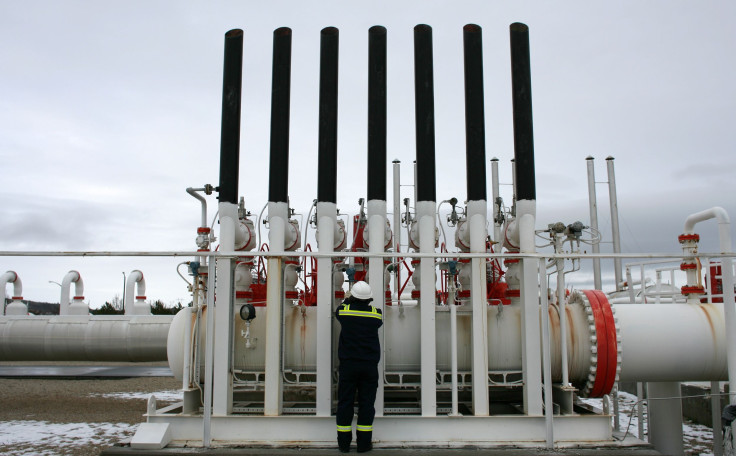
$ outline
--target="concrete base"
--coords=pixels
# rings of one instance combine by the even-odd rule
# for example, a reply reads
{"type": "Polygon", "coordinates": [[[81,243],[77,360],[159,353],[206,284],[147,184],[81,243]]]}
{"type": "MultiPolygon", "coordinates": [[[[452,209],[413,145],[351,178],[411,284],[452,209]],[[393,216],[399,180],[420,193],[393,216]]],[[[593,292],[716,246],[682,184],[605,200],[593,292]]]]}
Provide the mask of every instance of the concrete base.
{"type": "Polygon", "coordinates": [[[169,423],[142,423],[139,427],[132,439],[130,445],[131,449],[137,449],[152,450],[161,449],[167,446],[172,441],[169,423]]]}
{"type": "MultiPolygon", "coordinates": [[[[454,449],[431,448],[421,450],[422,456],[527,456],[531,454],[538,456],[554,456],[558,455],[581,456],[662,456],[660,453],[645,445],[641,446],[610,448],[612,447],[559,448],[551,450],[511,447],[487,449],[470,448],[454,449]]],[[[282,449],[266,448],[216,448],[212,449],[192,448],[168,448],[160,450],[141,451],[125,447],[114,447],[102,451],[101,456],[165,456],[180,455],[261,456],[322,456],[326,454],[340,454],[335,446],[328,448],[311,449],[299,448],[286,448],[282,449]]],[[[380,456],[402,456],[416,454],[417,449],[405,448],[376,448],[368,454],[380,456]]],[[[354,454],[354,445],[350,454],[354,454]]]]}
{"type": "MultiPolygon", "coordinates": [[[[377,417],[374,423],[374,448],[465,448],[470,447],[479,448],[518,447],[520,442],[531,448],[544,448],[546,433],[545,418],[541,416],[534,417],[519,415],[497,415],[489,417],[453,417],[389,416],[377,417]]],[[[334,446],[336,435],[334,417],[296,416],[265,417],[261,416],[232,415],[228,416],[211,416],[211,430],[212,447],[281,447],[322,448],[334,446]]],[[[612,435],[609,415],[557,415],[554,419],[554,438],[557,445],[569,447],[582,445],[621,446],[612,435]]],[[[201,416],[162,413],[163,409],[156,414],[149,413],[147,417],[148,423],[165,423],[171,425],[171,447],[201,447],[203,440],[203,421],[201,416]]]]}

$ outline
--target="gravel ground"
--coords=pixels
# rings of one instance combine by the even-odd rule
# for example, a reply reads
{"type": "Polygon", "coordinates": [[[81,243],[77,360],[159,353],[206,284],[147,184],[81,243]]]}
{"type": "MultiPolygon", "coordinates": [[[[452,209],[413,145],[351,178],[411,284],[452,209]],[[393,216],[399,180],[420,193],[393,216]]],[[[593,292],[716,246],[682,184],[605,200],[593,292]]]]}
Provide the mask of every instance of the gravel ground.
{"type": "Polygon", "coordinates": [[[32,379],[0,378],[0,454],[19,455],[96,455],[103,449],[126,437],[132,436],[136,424],[143,422],[146,405],[145,395],[131,398],[113,393],[150,393],[177,389],[181,385],[173,378],[143,377],[139,378],[113,379],[97,378],[62,379],[51,378],[32,379]]]}

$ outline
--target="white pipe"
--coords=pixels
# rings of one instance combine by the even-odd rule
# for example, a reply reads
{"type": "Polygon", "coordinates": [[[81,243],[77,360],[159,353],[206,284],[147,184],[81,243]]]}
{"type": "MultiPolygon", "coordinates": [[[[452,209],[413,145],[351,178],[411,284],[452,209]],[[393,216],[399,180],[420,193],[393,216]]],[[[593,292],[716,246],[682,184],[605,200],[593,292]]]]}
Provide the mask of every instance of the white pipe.
{"type": "Polygon", "coordinates": [[[174,317],[170,316],[76,315],[72,316],[17,316],[0,319],[0,361],[82,361],[129,362],[160,361],[167,360],[167,339],[171,322],[174,317]]]}
{"type": "MultiPolygon", "coordinates": [[[[634,287],[634,283],[630,267],[627,265],[626,272],[626,281],[628,289],[628,293],[631,304],[636,302],[635,290],[634,287]]],[[[642,289],[643,289],[645,285],[642,285],[642,289]]],[[[617,290],[619,287],[617,284],[617,290]]]]}
{"type": "Polygon", "coordinates": [[[62,281],[60,303],[60,315],[89,315],[89,310],[87,306],[83,301],[84,296],[84,284],[80,274],[75,270],[70,270],[64,277],[62,281]],[[73,303],[70,302],[70,287],[73,282],[75,286],[75,294],[73,303]]]}
{"type": "MultiPolygon", "coordinates": [[[[539,280],[541,292],[540,296],[541,302],[542,352],[543,367],[544,397],[545,410],[544,410],[546,434],[546,447],[551,450],[554,446],[553,423],[554,414],[552,392],[551,357],[549,306],[548,297],[546,292],[547,288],[547,277],[545,263],[540,261],[538,266],[539,270],[539,280]]],[[[560,323],[565,320],[564,314],[560,314],[560,323]]]]}
{"type": "Polygon", "coordinates": [[[12,301],[5,307],[4,305],[4,315],[27,315],[28,313],[27,306],[22,301],[22,282],[16,272],[12,271],[8,271],[0,276],[0,282],[4,291],[7,283],[13,283],[13,292],[12,301]]]}
{"type": "Polygon", "coordinates": [[[395,256],[392,261],[394,264],[394,269],[393,273],[394,277],[394,294],[398,297],[400,306],[400,298],[399,293],[401,285],[400,280],[400,266],[398,263],[398,252],[400,251],[401,239],[401,202],[400,179],[400,161],[396,158],[393,162],[393,220],[394,242],[394,250],[395,256]]]}
{"type": "MultiPolygon", "coordinates": [[[[213,404],[212,414],[217,415],[225,415],[232,412],[232,380],[230,372],[232,342],[233,296],[233,274],[235,261],[231,258],[221,258],[216,261],[217,265],[216,274],[217,279],[215,289],[216,301],[208,301],[208,306],[214,307],[214,314],[213,383],[213,404]]],[[[238,224],[238,205],[228,202],[220,202],[218,207],[220,226],[220,252],[234,254],[236,224],[238,224]]]]}
{"type": "MultiPolygon", "coordinates": [[[[420,347],[421,369],[421,416],[430,417],[436,416],[436,361],[435,306],[436,302],[435,293],[436,289],[435,262],[434,258],[421,258],[420,263],[421,268],[420,297],[420,347]]],[[[435,219],[436,203],[432,201],[420,201],[415,204],[419,229],[420,253],[435,253],[436,233],[435,219]]]]}
{"type": "Polygon", "coordinates": [[[196,192],[200,191],[204,191],[204,188],[197,188],[187,187],[186,192],[201,202],[201,220],[200,227],[208,227],[207,220],[207,203],[204,197],[203,197],[196,192]]]}
{"type": "MultiPolygon", "coordinates": [[[[369,239],[368,281],[371,287],[373,296],[373,306],[384,311],[386,285],[384,273],[384,259],[373,255],[385,252],[385,247],[390,241],[387,237],[386,201],[380,200],[368,200],[367,205],[367,228],[370,235],[369,239]]],[[[377,416],[383,416],[384,394],[384,381],[379,381],[376,397],[375,406],[377,416]]],[[[384,379],[384,356],[382,355],[378,364],[378,379],[384,379]]],[[[378,332],[380,347],[384,347],[384,329],[382,326],[378,332]]]]}
{"type": "MultiPolygon", "coordinates": [[[[729,385],[736,385],[736,310],[734,306],[734,283],[732,258],[724,257],[721,261],[724,309],[727,341],[728,377],[729,385]]],[[[730,230],[730,219],[727,212],[722,207],[715,207],[687,216],[684,227],[684,234],[694,234],[694,227],[699,222],[714,218],[718,220],[719,246],[721,253],[731,253],[732,249],[730,230]]],[[[736,403],[736,394],[730,394],[730,404],[736,403]]]]}
{"type": "Polygon", "coordinates": [[[146,298],[146,283],[143,273],[139,270],[134,270],[129,273],[126,281],[125,300],[124,305],[125,315],[150,315],[151,311],[150,306],[145,302],[146,298]]]}
{"type": "MultiPolygon", "coordinates": [[[[721,207],[716,206],[706,210],[689,215],[685,221],[683,234],[695,234],[694,228],[697,223],[716,218],[719,225],[719,237],[722,238],[721,233],[721,227],[723,226],[727,228],[726,235],[727,240],[720,239],[722,243],[719,247],[724,248],[723,242],[730,244],[730,233],[728,230],[730,227],[730,218],[727,212],[721,207]]],[[[730,246],[728,246],[728,250],[724,250],[723,252],[730,252],[730,246]]]]}
{"type": "MultiPolygon", "coordinates": [[[[317,366],[316,411],[316,416],[330,416],[332,404],[332,307],[334,299],[332,265],[332,258],[326,257],[317,259],[317,341],[316,362],[317,366]]],[[[336,241],[337,213],[336,204],[329,202],[317,202],[317,241],[319,252],[329,253],[334,251],[334,245],[336,241]]]]}
{"type": "Polygon", "coordinates": [[[458,381],[457,377],[458,373],[457,332],[457,307],[455,303],[456,287],[452,276],[448,288],[448,301],[450,309],[450,335],[451,377],[451,412],[450,416],[459,416],[458,407],[458,381]]]}
{"type": "MultiPolygon", "coordinates": [[[[472,366],[473,390],[473,411],[475,416],[488,416],[490,412],[488,396],[488,375],[487,336],[488,332],[486,315],[487,305],[487,293],[486,260],[481,258],[473,258],[470,263],[471,271],[471,296],[473,313],[472,320],[473,362],[472,366]]],[[[486,227],[487,215],[487,200],[469,201],[467,205],[467,214],[470,230],[470,251],[474,253],[486,253],[486,243],[487,231],[486,227]]]]}
{"type": "MultiPolygon", "coordinates": [[[[520,294],[522,325],[522,370],[524,381],[524,412],[529,415],[536,416],[542,416],[542,379],[541,365],[539,321],[539,286],[537,270],[538,259],[526,258],[521,260],[521,290],[520,294]]],[[[535,253],[535,226],[536,200],[521,200],[516,202],[517,208],[517,222],[520,249],[520,253],[535,253]]]]}
{"type": "MultiPolygon", "coordinates": [[[[617,202],[617,193],[615,179],[613,157],[609,155],[606,159],[608,176],[609,194],[611,217],[613,252],[617,254],[621,253],[619,222],[619,216],[617,202]]],[[[614,258],[614,267],[616,286],[618,291],[622,275],[621,258],[614,258]]]]}
{"type": "Polygon", "coordinates": [[[191,361],[193,337],[192,336],[192,330],[193,324],[192,319],[197,317],[193,307],[188,307],[181,310],[182,314],[185,315],[184,320],[185,325],[184,328],[184,338],[183,342],[184,354],[184,361],[182,371],[182,390],[187,391],[192,387],[192,381],[190,376],[191,372],[191,361]]]}
{"type": "Polygon", "coordinates": [[[0,284],[3,284],[3,290],[7,283],[13,283],[13,300],[18,299],[22,299],[22,282],[16,272],[12,271],[8,271],[0,276],[0,284]]]}
{"type": "MultiPolygon", "coordinates": [[[[595,233],[599,233],[597,206],[597,200],[595,183],[594,164],[594,159],[591,155],[586,158],[587,166],[589,202],[590,222],[591,230],[595,233]]],[[[601,263],[600,258],[593,258],[594,284],[595,289],[600,290],[602,289],[601,273],[601,263]]],[[[596,254],[600,253],[600,243],[597,242],[592,245],[592,252],[596,254]]]]}
{"type": "MultiPolygon", "coordinates": [[[[562,386],[569,386],[568,360],[567,353],[567,335],[568,331],[566,313],[565,285],[564,266],[564,259],[559,259],[556,261],[557,281],[557,300],[560,317],[560,342],[562,358],[561,362],[562,374],[562,386]]],[[[562,242],[561,237],[556,235],[555,238],[555,249],[556,253],[562,253],[562,242]]],[[[545,294],[543,289],[542,295],[545,294]]]]}
{"type": "MultiPolygon", "coordinates": [[[[283,381],[281,372],[283,293],[282,281],[283,273],[283,257],[269,257],[267,264],[267,305],[266,326],[264,416],[276,416],[281,414],[283,381]]],[[[288,223],[288,204],[284,202],[268,202],[269,235],[269,246],[272,253],[285,253],[286,232],[288,223]]]]}
{"type": "Polygon", "coordinates": [[[495,218],[500,211],[500,206],[498,203],[498,199],[500,195],[499,168],[499,159],[495,157],[491,159],[492,183],[493,212],[491,217],[494,221],[493,225],[494,227],[493,241],[499,243],[499,246],[502,245],[501,234],[501,223],[496,223],[495,218]]]}
{"type": "MultiPolygon", "coordinates": [[[[206,307],[201,314],[206,317],[205,354],[204,358],[205,363],[204,386],[205,384],[204,399],[203,436],[203,447],[209,448],[211,441],[211,421],[213,397],[214,347],[215,317],[214,312],[215,293],[217,272],[216,264],[220,261],[216,260],[208,263],[208,274],[206,307]],[[209,315],[205,314],[209,310],[209,315]]],[[[171,357],[169,357],[171,363],[171,357]]]]}

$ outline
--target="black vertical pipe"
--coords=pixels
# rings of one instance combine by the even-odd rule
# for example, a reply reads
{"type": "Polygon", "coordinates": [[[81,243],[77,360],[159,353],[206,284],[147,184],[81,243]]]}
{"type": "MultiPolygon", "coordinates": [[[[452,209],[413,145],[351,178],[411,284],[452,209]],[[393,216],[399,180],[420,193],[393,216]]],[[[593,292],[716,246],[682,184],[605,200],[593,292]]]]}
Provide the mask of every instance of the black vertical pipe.
{"type": "Polygon", "coordinates": [[[532,100],[529,41],[529,31],[527,25],[520,23],[512,23],[510,29],[513,114],[514,136],[514,155],[516,167],[516,178],[517,200],[536,200],[533,133],[532,100]]]}
{"type": "Polygon", "coordinates": [[[478,25],[468,24],[463,27],[464,49],[465,108],[466,138],[466,163],[467,201],[487,200],[485,153],[485,134],[482,43],[482,29],[478,25]]]}
{"type": "Polygon", "coordinates": [[[417,185],[417,201],[436,201],[435,147],[433,73],[432,29],[429,25],[419,24],[414,29],[415,90],[416,141],[417,185]]]}
{"type": "Polygon", "coordinates": [[[387,35],[386,28],[382,26],[373,26],[369,30],[368,97],[368,155],[367,196],[368,200],[377,200],[386,201],[387,184],[386,167],[386,150],[387,108],[386,95],[387,65],[386,61],[387,51],[387,35]]]}
{"type": "Polygon", "coordinates": [[[319,119],[318,148],[318,201],[336,203],[337,183],[337,123],[338,101],[338,65],[339,31],[334,27],[326,27],[321,32],[320,66],[319,119]]]}
{"type": "Polygon", "coordinates": [[[290,28],[283,27],[274,31],[273,44],[273,62],[270,151],[269,192],[269,202],[287,202],[288,196],[288,167],[289,135],[290,95],[291,56],[291,44],[292,32],[290,28]]]}
{"type": "Polygon", "coordinates": [[[234,29],[225,33],[223,83],[221,133],[220,167],[219,202],[237,203],[238,194],[240,127],[241,107],[242,69],[243,37],[243,31],[239,29],[234,29]]]}

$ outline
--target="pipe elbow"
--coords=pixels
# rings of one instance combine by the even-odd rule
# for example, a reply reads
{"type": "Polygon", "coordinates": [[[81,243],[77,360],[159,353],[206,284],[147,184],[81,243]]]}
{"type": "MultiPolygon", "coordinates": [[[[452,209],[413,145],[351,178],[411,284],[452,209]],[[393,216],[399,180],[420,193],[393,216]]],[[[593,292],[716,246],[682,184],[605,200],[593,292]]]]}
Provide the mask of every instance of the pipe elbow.
{"type": "Polygon", "coordinates": [[[694,228],[697,223],[708,220],[712,218],[716,218],[719,224],[730,224],[730,218],[724,208],[718,206],[692,214],[686,218],[683,234],[694,234],[694,228]]]}
{"type": "Polygon", "coordinates": [[[143,273],[139,270],[132,270],[128,276],[126,283],[125,297],[124,304],[125,314],[128,315],[134,314],[134,301],[138,300],[138,297],[145,299],[145,279],[143,273]]]}
{"type": "Polygon", "coordinates": [[[15,271],[8,271],[1,276],[0,277],[0,282],[4,288],[7,283],[13,283],[13,299],[22,299],[22,282],[20,278],[15,271]]]}
{"type": "Polygon", "coordinates": [[[78,271],[74,270],[70,270],[64,277],[62,281],[62,288],[66,288],[70,287],[71,283],[77,282],[80,278],[80,275],[78,271]]]}

